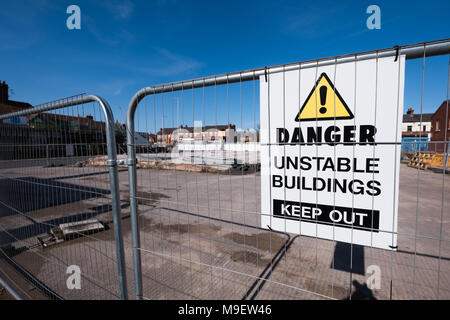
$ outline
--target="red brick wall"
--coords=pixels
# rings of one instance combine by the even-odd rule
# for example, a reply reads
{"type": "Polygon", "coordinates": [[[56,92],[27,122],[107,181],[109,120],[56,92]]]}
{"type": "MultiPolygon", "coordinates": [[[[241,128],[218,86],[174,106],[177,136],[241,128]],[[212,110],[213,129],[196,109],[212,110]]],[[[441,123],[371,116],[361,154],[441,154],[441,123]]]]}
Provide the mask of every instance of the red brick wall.
{"type": "Polygon", "coordinates": [[[430,150],[438,152],[446,152],[447,148],[446,147],[449,140],[450,142],[450,101],[444,101],[435,113],[432,118],[431,124],[432,128],[431,130],[432,134],[431,141],[445,141],[445,136],[447,143],[432,143],[430,146],[430,150]],[[441,121],[440,122],[440,130],[437,130],[437,120],[441,121]],[[448,111],[446,110],[448,106],[448,111]]]}
{"type": "Polygon", "coordinates": [[[5,104],[0,103],[0,115],[6,114],[14,112],[22,111],[25,108],[22,108],[5,104]]]}

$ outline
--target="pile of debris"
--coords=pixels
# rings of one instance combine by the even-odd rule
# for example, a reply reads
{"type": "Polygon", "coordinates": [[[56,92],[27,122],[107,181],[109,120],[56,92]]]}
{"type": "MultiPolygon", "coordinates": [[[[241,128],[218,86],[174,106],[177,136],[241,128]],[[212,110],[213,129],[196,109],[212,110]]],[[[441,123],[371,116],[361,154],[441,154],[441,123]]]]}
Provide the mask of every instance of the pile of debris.
{"type": "Polygon", "coordinates": [[[106,166],[107,162],[107,156],[95,156],[97,157],[92,157],[87,160],[83,161],[78,161],[73,165],[76,167],[101,167],[106,166]]]}
{"type": "Polygon", "coordinates": [[[223,172],[228,172],[229,168],[230,167],[224,166],[205,165],[199,164],[194,164],[176,163],[164,161],[152,160],[147,160],[143,161],[139,161],[137,164],[137,168],[148,169],[168,170],[172,170],[192,172],[208,172],[212,173],[223,172]]]}
{"type": "MultiPolygon", "coordinates": [[[[226,174],[238,172],[252,173],[260,170],[260,164],[252,165],[245,164],[223,165],[218,165],[210,164],[210,165],[190,163],[177,163],[169,161],[153,160],[139,160],[138,158],[136,166],[139,169],[175,170],[178,171],[192,172],[213,173],[226,174]]],[[[97,156],[85,161],[79,161],[77,166],[84,167],[105,167],[107,163],[107,156],[97,156]]],[[[119,155],[118,158],[120,168],[126,168],[127,166],[123,164],[126,159],[126,155],[119,155]]]]}

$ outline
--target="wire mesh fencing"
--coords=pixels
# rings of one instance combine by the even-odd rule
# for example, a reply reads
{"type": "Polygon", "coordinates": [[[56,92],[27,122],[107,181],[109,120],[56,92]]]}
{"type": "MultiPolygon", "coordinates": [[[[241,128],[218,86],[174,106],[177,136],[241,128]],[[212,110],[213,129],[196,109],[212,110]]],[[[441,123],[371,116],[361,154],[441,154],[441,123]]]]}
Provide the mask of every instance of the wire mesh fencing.
{"type": "Polygon", "coordinates": [[[137,299],[450,299],[450,249],[448,196],[450,192],[448,169],[449,122],[450,45],[448,40],[443,40],[226,74],[147,87],[137,92],[130,102],[124,126],[114,122],[111,110],[104,100],[95,96],[78,96],[56,101],[11,115],[0,116],[0,276],[16,284],[19,294],[29,298],[40,298],[27,287],[30,283],[46,296],[55,299],[126,299],[130,290],[137,299]]]}
{"type": "MultiPolygon", "coordinates": [[[[112,114],[108,104],[100,98],[87,95],[81,95],[47,103],[12,115],[2,115],[0,143],[0,266],[17,285],[21,283],[20,277],[24,277],[45,296],[54,299],[115,299],[123,297],[121,274],[123,247],[120,239],[116,239],[114,231],[121,235],[121,221],[117,222],[115,215],[120,215],[120,207],[116,203],[116,198],[121,199],[117,186],[117,167],[115,163],[115,141],[112,114]]],[[[30,286],[23,284],[19,286],[25,298],[29,296],[30,286]]]]}
{"type": "MultiPolygon", "coordinates": [[[[430,126],[436,126],[434,118],[425,125],[423,112],[441,106],[448,123],[449,41],[438,41],[259,69],[147,87],[137,92],[130,102],[127,117],[128,159],[132,234],[124,236],[132,244],[136,298],[142,299],[450,299],[450,256],[448,220],[449,177],[446,162],[433,170],[425,170],[420,166],[409,166],[413,154],[400,151],[411,143],[418,152],[426,144],[428,151],[448,144],[448,135],[432,139],[430,126]],[[392,173],[383,192],[396,203],[386,225],[383,217],[364,228],[358,228],[354,220],[347,227],[350,238],[342,236],[337,219],[325,226],[318,218],[290,212],[290,219],[275,220],[272,206],[276,194],[270,193],[273,176],[267,168],[272,168],[274,151],[279,157],[314,155],[317,161],[324,144],[328,144],[326,157],[336,160],[349,152],[356,158],[361,156],[358,148],[365,144],[369,164],[383,153],[392,173]],[[322,78],[333,84],[329,88],[335,110],[339,90],[351,116],[346,115],[349,127],[358,126],[357,119],[370,114],[379,125],[393,122],[394,137],[387,140],[370,140],[368,131],[364,133],[367,141],[353,140],[353,128],[321,134],[324,140],[319,139],[319,115],[328,113],[321,101],[322,78]],[[415,103],[418,126],[429,125],[428,130],[418,130],[416,139],[402,141],[402,118],[408,103],[415,103]],[[297,126],[297,140],[281,141],[276,127],[266,128],[275,119],[294,130],[297,126]],[[310,123],[293,120],[311,95],[316,98],[311,104],[315,111],[310,123]],[[291,94],[270,95],[277,84],[283,93],[290,83],[292,72],[296,72],[291,94]],[[361,105],[356,85],[369,88],[367,94],[370,104],[361,105]],[[394,109],[388,114],[376,113],[382,103],[393,103],[394,109]],[[350,81],[342,81],[343,65],[352,68],[350,81]],[[391,77],[382,63],[385,59],[396,64],[391,77]],[[288,99],[294,99],[298,109],[291,115],[286,107],[288,99]],[[390,80],[392,94],[385,102],[383,89],[390,80]],[[390,241],[382,246],[374,241],[383,234],[390,241]],[[370,79],[360,72],[370,65],[370,79]],[[401,70],[404,66],[406,70],[403,105],[403,76],[401,70]],[[440,85],[428,92],[427,82],[440,85]],[[343,92],[355,92],[355,96],[345,96],[343,92]],[[147,139],[138,141],[137,132],[147,139]],[[434,71],[429,78],[427,65],[434,71]]],[[[335,209],[339,206],[336,195],[344,186],[316,188],[316,199],[310,205],[312,210],[323,208],[324,202],[335,209]]],[[[278,205],[291,208],[309,191],[287,185],[278,194],[278,205]]],[[[377,202],[374,183],[379,174],[372,169],[366,190],[372,203],[365,212],[372,215],[386,204],[377,202]]],[[[345,203],[352,213],[356,211],[362,187],[356,183],[345,187],[351,192],[345,203]]],[[[309,166],[295,165],[299,180],[309,166]]],[[[325,120],[338,122],[340,116],[336,112],[325,120]]],[[[449,149],[439,151],[447,159],[449,149]]],[[[318,179],[321,173],[317,170],[312,173],[318,179]]],[[[350,173],[357,180],[358,171],[350,173]]]]}

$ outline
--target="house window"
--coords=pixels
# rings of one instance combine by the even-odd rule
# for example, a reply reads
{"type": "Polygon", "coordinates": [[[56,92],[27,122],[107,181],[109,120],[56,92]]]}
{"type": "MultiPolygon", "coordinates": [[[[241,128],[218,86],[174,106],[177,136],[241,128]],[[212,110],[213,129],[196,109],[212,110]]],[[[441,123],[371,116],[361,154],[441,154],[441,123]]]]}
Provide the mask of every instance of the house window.
{"type": "Polygon", "coordinates": [[[440,119],[436,120],[436,131],[440,131],[440,120],[438,120],[440,119]]]}
{"type": "Polygon", "coordinates": [[[412,126],[407,126],[407,131],[410,131],[408,132],[412,131],[412,126]]]}
{"type": "Polygon", "coordinates": [[[427,131],[427,126],[425,124],[423,127],[423,131],[427,131]]]}

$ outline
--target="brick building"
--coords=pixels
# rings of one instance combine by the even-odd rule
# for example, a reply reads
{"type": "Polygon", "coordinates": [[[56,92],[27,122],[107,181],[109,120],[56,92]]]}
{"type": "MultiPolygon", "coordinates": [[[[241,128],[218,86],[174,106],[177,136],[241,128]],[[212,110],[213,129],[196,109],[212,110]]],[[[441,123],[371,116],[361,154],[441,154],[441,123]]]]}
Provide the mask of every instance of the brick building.
{"type": "Polygon", "coordinates": [[[433,143],[430,148],[431,151],[441,152],[448,152],[450,141],[450,100],[444,101],[433,115],[431,122],[432,130],[432,134],[431,141],[440,142],[438,143],[433,143]]]}

